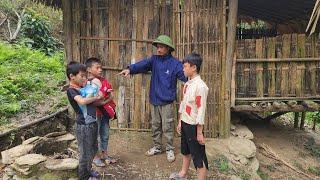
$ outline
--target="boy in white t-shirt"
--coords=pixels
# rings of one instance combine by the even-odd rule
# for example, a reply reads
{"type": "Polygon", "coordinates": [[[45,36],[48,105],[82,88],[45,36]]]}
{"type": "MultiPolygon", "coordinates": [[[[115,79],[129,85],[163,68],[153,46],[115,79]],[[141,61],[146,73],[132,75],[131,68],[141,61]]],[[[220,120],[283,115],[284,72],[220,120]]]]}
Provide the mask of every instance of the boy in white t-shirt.
{"type": "Polygon", "coordinates": [[[170,179],[185,179],[190,165],[191,159],[193,160],[194,165],[197,170],[199,180],[203,180],[206,179],[208,168],[208,164],[207,157],[205,151],[205,141],[203,133],[204,119],[205,118],[206,104],[208,92],[208,88],[204,81],[201,78],[199,74],[200,68],[202,63],[202,59],[199,54],[194,53],[187,55],[183,61],[183,70],[186,77],[188,77],[188,81],[185,83],[183,91],[183,99],[180,105],[179,111],[180,115],[179,124],[178,122],[177,131],[181,136],[181,152],[183,156],[183,161],[182,168],[180,172],[173,173],[170,175],[170,179]]]}

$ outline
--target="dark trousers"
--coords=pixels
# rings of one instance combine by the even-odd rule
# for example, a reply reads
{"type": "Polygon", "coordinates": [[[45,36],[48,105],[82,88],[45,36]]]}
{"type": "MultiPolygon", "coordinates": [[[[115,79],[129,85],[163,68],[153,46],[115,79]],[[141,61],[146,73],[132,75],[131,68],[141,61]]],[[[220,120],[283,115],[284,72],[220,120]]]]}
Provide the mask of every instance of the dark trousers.
{"type": "Polygon", "coordinates": [[[97,135],[98,129],[97,122],[93,122],[93,123],[85,125],[83,125],[77,124],[76,131],[76,135],[78,144],[79,154],[78,180],[85,180],[89,179],[92,166],[92,161],[98,149],[97,135]]]}

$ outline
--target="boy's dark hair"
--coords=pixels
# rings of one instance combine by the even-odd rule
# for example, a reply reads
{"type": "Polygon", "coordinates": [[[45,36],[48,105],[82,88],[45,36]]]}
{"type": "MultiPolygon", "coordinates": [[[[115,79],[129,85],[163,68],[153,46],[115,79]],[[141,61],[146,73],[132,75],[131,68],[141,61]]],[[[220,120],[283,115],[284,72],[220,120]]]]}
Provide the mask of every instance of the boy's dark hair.
{"type": "Polygon", "coordinates": [[[95,63],[101,64],[101,60],[95,57],[90,57],[92,58],[88,58],[85,62],[85,64],[87,68],[90,67],[95,63]]]}
{"type": "Polygon", "coordinates": [[[69,80],[70,80],[70,75],[74,75],[75,76],[80,72],[86,72],[86,68],[85,65],[75,61],[71,61],[67,66],[66,73],[69,80]]]}
{"type": "Polygon", "coordinates": [[[201,72],[200,71],[200,70],[202,63],[202,59],[200,55],[196,53],[190,53],[192,54],[188,54],[185,58],[184,57],[183,64],[185,63],[189,63],[191,67],[192,66],[195,65],[196,67],[197,73],[201,72]]]}

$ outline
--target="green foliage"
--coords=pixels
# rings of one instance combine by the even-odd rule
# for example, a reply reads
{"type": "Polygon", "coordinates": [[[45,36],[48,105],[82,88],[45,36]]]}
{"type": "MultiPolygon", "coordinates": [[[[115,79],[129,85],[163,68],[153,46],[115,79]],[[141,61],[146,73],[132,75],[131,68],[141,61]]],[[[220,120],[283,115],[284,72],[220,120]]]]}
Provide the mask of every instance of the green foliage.
{"type": "Polygon", "coordinates": [[[49,23],[48,18],[44,16],[38,15],[35,11],[28,9],[24,15],[23,20],[22,27],[21,31],[24,38],[22,41],[27,47],[35,49],[38,49],[44,52],[48,55],[52,55],[61,48],[61,43],[51,35],[49,23]]]}
{"type": "Polygon", "coordinates": [[[8,15],[14,15],[15,17],[14,11],[20,11],[25,8],[28,4],[29,2],[30,4],[30,0],[1,0],[0,6],[0,10],[7,14],[8,15]]]}
{"type": "Polygon", "coordinates": [[[309,172],[317,176],[320,176],[320,167],[309,167],[308,170],[309,172]]]}
{"type": "Polygon", "coordinates": [[[305,146],[305,148],[309,150],[313,156],[314,156],[320,159],[320,146],[317,144],[316,143],[314,138],[309,138],[307,142],[306,142],[304,146],[305,146]]]}
{"type": "Polygon", "coordinates": [[[33,2],[28,5],[28,8],[31,9],[41,16],[46,16],[49,22],[49,28],[52,35],[52,36],[61,41],[63,40],[62,34],[63,24],[63,17],[61,9],[54,8],[49,6],[47,6],[41,3],[33,2]]]}
{"type": "Polygon", "coordinates": [[[222,155],[220,156],[216,159],[214,161],[214,166],[217,167],[220,172],[228,172],[230,168],[229,166],[228,159],[224,156],[222,155]]]}
{"type": "Polygon", "coordinates": [[[237,25],[239,27],[242,29],[266,29],[267,27],[266,28],[266,23],[264,21],[258,20],[257,21],[253,21],[250,23],[246,22],[242,22],[237,25]]]}
{"type": "Polygon", "coordinates": [[[262,180],[269,180],[270,179],[268,175],[263,172],[259,169],[257,172],[257,173],[260,177],[262,180]]]}
{"type": "Polygon", "coordinates": [[[0,102],[1,100],[0,109],[0,118],[1,116],[0,124],[8,123],[8,119],[18,113],[29,109],[34,106],[42,99],[48,95],[53,94],[58,90],[58,84],[65,80],[63,60],[63,53],[57,53],[50,57],[39,51],[30,50],[29,48],[17,45],[15,46],[0,43],[0,102]]]}

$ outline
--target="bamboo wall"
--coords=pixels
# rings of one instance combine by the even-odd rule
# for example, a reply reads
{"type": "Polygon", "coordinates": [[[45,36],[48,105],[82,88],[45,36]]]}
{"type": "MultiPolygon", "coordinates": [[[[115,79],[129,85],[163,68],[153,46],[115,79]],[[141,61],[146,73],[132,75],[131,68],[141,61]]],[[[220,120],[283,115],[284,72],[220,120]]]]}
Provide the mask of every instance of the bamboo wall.
{"type": "MultiPolygon", "coordinates": [[[[216,136],[230,130],[225,128],[224,124],[222,100],[223,95],[221,90],[223,86],[223,59],[225,55],[225,44],[226,0],[168,0],[164,1],[154,0],[85,0],[77,1],[65,0],[63,4],[64,22],[64,30],[66,38],[66,52],[68,61],[73,60],[83,62],[88,58],[93,56],[102,59],[105,76],[113,84],[115,98],[118,108],[118,127],[140,130],[149,129],[151,120],[149,98],[149,88],[150,74],[137,75],[130,78],[125,78],[115,75],[127,66],[151,55],[155,50],[150,43],[160,34],[166,34],[172,37],[176,43],[177,51],[173,54],[181,59],[187,54],[193,51],[199,52],[204,57],[204,61],[201,75],[210,89],[207,108],[205,131],[208,137],[216,136]]],[[[180,98],[182,85],[180,82],[178,93],[180,98]]],[[[178,109],[178,103],[176,103],[176,113],[178,109]]]]}
{"type": "MultiPolygon", "coordinates": [[[[177,55],[181,60],[186,55],[192,52],[197,52],[204,58],[200,75],[209,88],[209,92],[207,102],[207,106],[205,128],[205,134],[210,137],[224,136],[229,130],[225,124],[223,100],[223,74],[224,70],[223,65],[225,57],[226,28],[225,27],[226,17],[225,0],[219,0],[211,1],[209,0],[184,0],[184,4],[180,7],[176,4],[174,4],[175,21],[176,31],[175,39],[176,38],[177,55]]],[[[179,94],[180,98],[182,96],[180,92],[179,94]]]]}
{"type": "Polygon", "coordinates": [[[236,103],[240,104],[241,101],[264,100],[301,100],[308,99],[316,101],[320,99],[320,43],[320,39],[314,36],[310,37],[307,37],[303,34],[286,34],[279,36],[270,38],[237,40],[236,59],[236,77],[235,81],[236,87],[236,103]]]}
{"type": "Polygon", "coordinates": [[[154,49],[150,43],[160,34],[166,34],[171,36],[172,30],[172,1],[144,0],[82,0],[64,2],[64,12],[67,47],[66,46],[68,60],[75,60],[83,62],[90,57],[99,57],[102,61],[105,77],[109,80],[115,90],[114,92],[115,100],[119,109],[118,116],[121,127],[140,129],[146,129],[150,128],[150,119],[149,88],[150,74],[139,75],[129,78],[116,75],[128,65],[136,62],[152,54],[154,49]],[[69,2],[70,8],[67,10],[69,2]]]}

